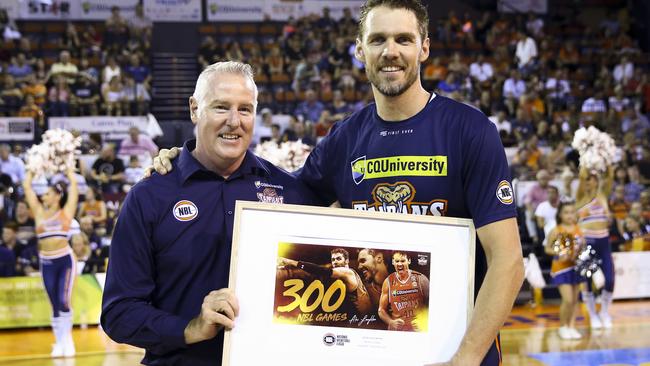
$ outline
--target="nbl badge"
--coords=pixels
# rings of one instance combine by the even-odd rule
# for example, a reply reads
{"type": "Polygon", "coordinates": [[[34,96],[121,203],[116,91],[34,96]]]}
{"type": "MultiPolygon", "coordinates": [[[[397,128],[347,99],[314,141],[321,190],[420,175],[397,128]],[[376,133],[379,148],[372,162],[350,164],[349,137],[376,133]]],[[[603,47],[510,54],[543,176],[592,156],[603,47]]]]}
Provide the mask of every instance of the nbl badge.
{"type": "Polygon", "coordinates": [[[173,214],[175,218],[179,221],[184,222],[192,220],[198,216],[198,209],[196,205],[192,202],[187,200],[181,200],[176,203],[173,208],[173,214]]]}
{"type": "Polygon", "coordinates": [[[500,202],[506,205],[511,205],[514,201],[514,196],[512,188],[509,182],[503,179],[498,185],[496,192],[496,195],[500,202]]]}

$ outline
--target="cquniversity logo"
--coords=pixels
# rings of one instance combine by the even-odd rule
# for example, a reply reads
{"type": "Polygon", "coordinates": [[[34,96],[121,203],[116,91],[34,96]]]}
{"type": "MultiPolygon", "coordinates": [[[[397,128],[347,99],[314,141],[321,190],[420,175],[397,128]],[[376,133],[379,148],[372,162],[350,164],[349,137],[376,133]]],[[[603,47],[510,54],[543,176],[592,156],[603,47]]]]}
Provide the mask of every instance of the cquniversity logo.
{"type": "Polygon", "coordinates": [[[366,167],[366,156],[361,156],[363,157],[358,158],[351,162],[351,169],[353,181],[358,185],[363,181],[365,177],[366,167]]]}
{"type": "Polygon", "coordinates": [[[173,212],[174,217],[179,221],[185,222],[192,220],[198,216],[198,209],[196,205],[192,202],[187,200],[181,200],[174,205],[173,212]]]}

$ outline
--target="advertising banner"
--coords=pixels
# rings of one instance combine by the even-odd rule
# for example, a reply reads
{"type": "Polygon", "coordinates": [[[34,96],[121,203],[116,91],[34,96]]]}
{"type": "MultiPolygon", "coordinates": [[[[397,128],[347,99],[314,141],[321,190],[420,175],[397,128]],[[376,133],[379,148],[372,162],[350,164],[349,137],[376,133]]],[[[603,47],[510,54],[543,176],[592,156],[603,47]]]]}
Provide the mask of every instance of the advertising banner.
{"type": "Polygon", "coordinates": [[[30,141],[34,140],[34,122],[32,118],[26,117],[0,117],[0,141],[30,141]]]}
{"type": "Polygon", "coordinates": [[[143,4],[145,16],[155,22],[202,22],[201,4],[201,0],[144,0],[143,4]]]}

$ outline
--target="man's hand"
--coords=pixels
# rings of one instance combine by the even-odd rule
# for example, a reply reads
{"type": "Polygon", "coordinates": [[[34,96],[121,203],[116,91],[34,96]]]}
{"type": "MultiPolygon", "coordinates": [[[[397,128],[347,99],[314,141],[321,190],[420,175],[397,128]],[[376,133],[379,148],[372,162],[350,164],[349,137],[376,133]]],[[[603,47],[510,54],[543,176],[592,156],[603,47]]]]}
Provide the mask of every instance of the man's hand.
{"type": "Polygon", "coordinates": [[[230,329],[234,328],[234,320],[237,315],[238,317],[239,309],[238,301],[234,293],[231,289],[226,288],[210,292],[204,299],[199,316],[191,320],[186,327],[184,331],[184,335],[186,344],[191,344],[214,338],[219,331],[223,328],[230,329]]]}
{"type": "Polygon", "coordinates": [[[405,322],[403,319],[397,318],[399,319],[392,319],[388,325],[388,329],[391,330],[400,330],[404,326],[405,322]]]}
{"type": "Polygon", "coordinates": [[[297,261],[281,257],[279,257],[277,261],[277,266],[280,267],[297,267],[297,261]]]}
{"type": "Polygon", "coordinates": [[[149,178],[154,171],[162,175],[166,174],[172,170],[172,166],[171,161],[178,156],[180,152],[180,148],[176,147],[172,147],[171,149],[161,149],[156,157],[153,158],[153,166],[146,167],[144,174],[144,178],[149,178]]]}

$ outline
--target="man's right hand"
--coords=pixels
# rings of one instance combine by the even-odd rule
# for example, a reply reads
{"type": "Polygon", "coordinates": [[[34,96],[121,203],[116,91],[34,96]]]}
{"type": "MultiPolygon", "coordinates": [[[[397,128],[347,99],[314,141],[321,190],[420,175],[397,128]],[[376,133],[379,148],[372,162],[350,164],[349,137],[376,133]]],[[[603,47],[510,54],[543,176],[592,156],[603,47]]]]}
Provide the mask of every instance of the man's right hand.
{"type": "Polygon", "coordinates": [[[180,148],[176,147],[172,147],[171,149],[161,149],[156,157],[153,158],[153,166],[146,167],[144,174],[144,178],[149,178],[154,171],[162,175],[166,174],[172,170],[172,166],[171,161],[178,156],[180,152],[180,148]]]}
{"type": "Polygon", "coordinates": [[[391,330],[401,330],[404,325],[405,325],[405,321],[403,319],[399,318],[395,319],[392,319],[388,325],[388,329],[391,330]]]}
{"type": "Polygon", "coordinates": [[[184,335],[186,344],[191,344],[214,338],[219,331],[224,327],[229,330],[234,327],[234,320],[237,315],[238,317],[239,309],[238,301],[232,289],[226,288],[210,292],[204,299],[199,316],[191,320],[186,327],[184,331],[184,335]]]}

